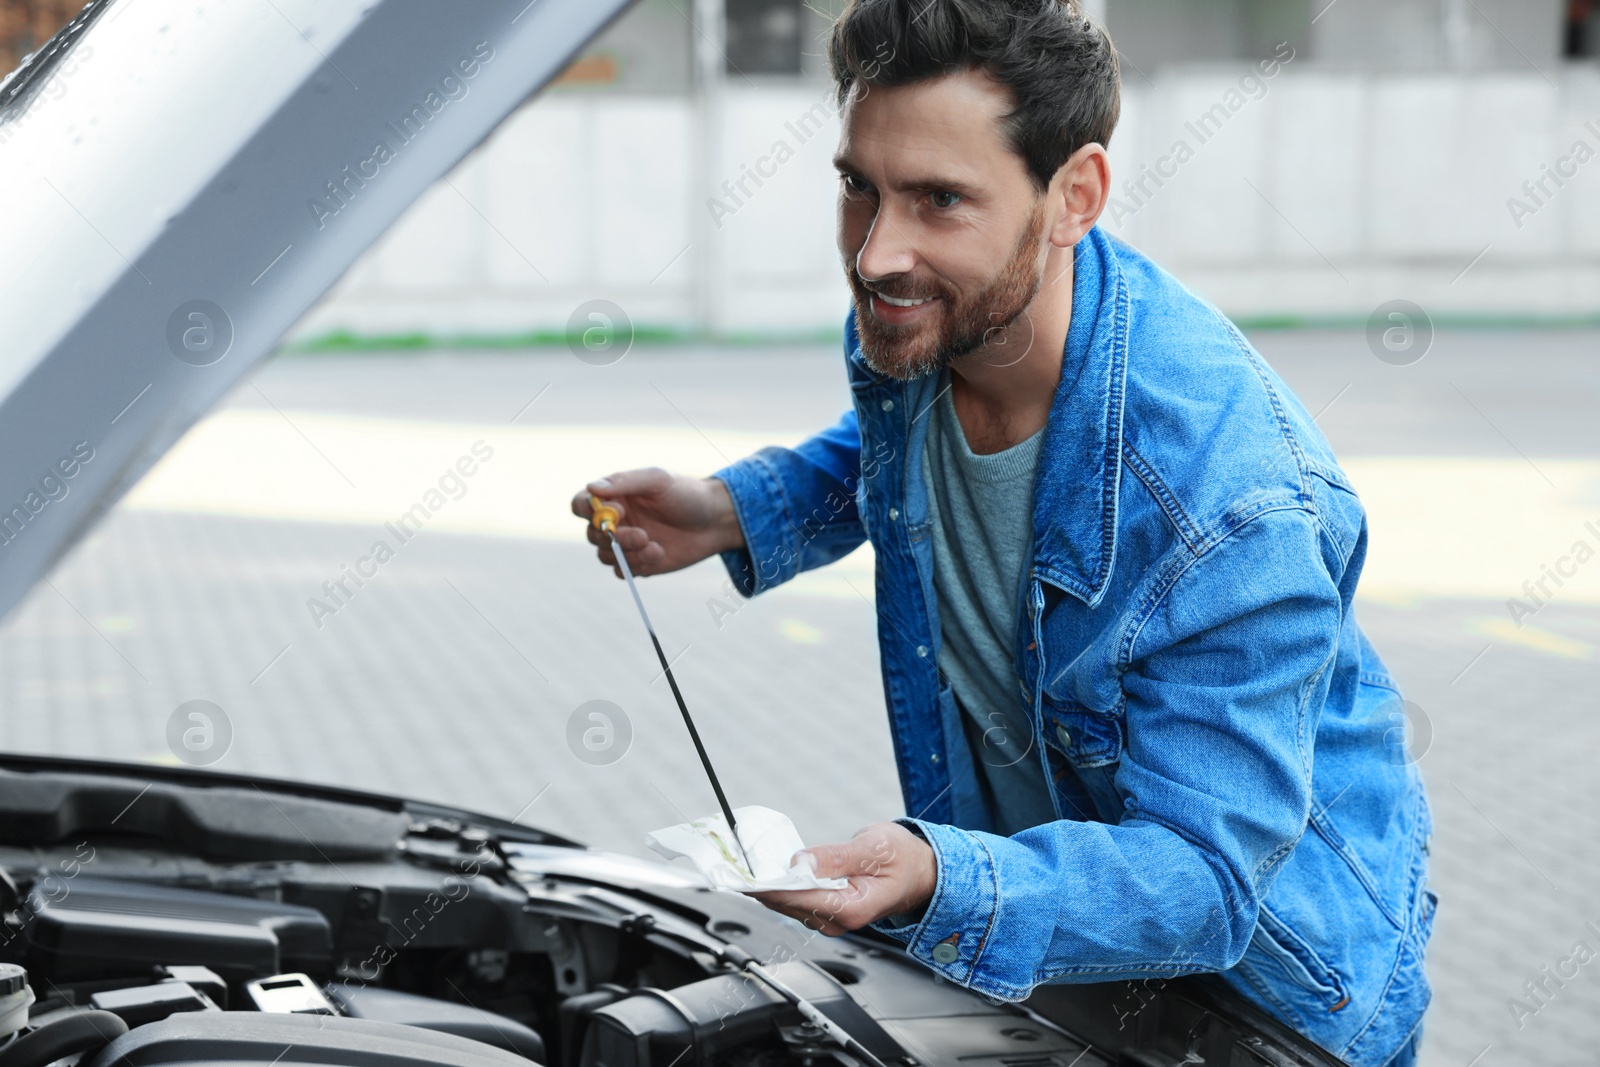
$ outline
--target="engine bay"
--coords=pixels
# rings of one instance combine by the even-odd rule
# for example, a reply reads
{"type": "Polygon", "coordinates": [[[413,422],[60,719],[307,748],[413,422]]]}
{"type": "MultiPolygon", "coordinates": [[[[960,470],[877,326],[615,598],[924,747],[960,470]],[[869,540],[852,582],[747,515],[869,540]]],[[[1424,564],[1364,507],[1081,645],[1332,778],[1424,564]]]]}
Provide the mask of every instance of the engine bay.
{"type": "Polygon", "coordinates": [[[994,1003],[938,978],[886,941],[867,936],[824,938],[740,895],[710,890],[686,870],[589,850],[521,826],[422,804],[217,777],[166,780],[34,765],[7,757],[0,776],[0,1067],[184,1063],[549,1065],[607,1067],[962,1064],[966,1067],[1098,1067],[1112,1063],[1326,1064],[1238,1024],[1171,982],[1142,992],[1124,984],[1052,988],[1051,1008],[994,1003]]]}

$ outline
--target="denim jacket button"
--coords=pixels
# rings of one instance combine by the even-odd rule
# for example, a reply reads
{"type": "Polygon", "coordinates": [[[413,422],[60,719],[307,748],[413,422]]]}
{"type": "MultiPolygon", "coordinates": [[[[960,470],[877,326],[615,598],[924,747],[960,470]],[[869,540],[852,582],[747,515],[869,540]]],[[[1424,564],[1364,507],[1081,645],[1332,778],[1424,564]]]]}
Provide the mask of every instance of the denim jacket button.
{"type": "Polygon", "coordinates": [[[918,656],[925,658],[928,654],[929,650],[927,646],[923,645],[919,645],[916,650],[918,656]]]}
{"type": "Polygon", "coordinates": [[[894,507],[888,508],[887,516],[890,521],[895,521],[898,519],[899,513],[898,509],[894,507]]]}
{"type": "Polygon", "coordinates": [[[893,399],[884,399],[881,404],[881,409],[886,412],[892,411],[895,405],[893,399]]]}
{"type": "Polygon", "coordinates": [[[933,959],[937,962],[943,964],[952,964],[959,958],[959,951],[956,945],[946,942],[941,942],[935,946],[932,952],[933,959]]]}
{"type": "Polygon", "coordinates": [[[1069,730],[1064,726],[1058,725],[1056,731],[1058,739],[1063,748],[1070,748],[1072,743],[1072,738],[1069,730]]]}
{"type": "Polygon", "coordinates": [[[940,755],[936,752],[930,755],[930,763],[936,765],[940,762],[940,755]]]}

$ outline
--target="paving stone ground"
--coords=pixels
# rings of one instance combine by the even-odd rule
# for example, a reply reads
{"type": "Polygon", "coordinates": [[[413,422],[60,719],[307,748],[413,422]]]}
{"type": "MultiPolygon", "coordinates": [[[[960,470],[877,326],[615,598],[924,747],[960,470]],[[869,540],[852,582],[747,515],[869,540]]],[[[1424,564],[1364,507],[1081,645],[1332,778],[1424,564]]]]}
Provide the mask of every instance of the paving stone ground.
{"type": "MultiPolygon", "coordinates": [[[[711,810],[713,803],[638,624],[616,606],[624,593],[575,532],[572,542],[424,533],[319,630],[309,623],[304,600],[372,539],[360,526],[118,509],[0,629],[0,748],[170,762],[166,722],[181,701],[203,697],[226,710],[234,737],[218,767],[416,795],[510,816],[603,847],[642,855],[642,832],[711,810]],[[569,744],[569,720],[589,700],[615,702],[632,724],[625,757],[606,766],[581,762],[569,744]]],[[[1600,608],[1552,603],[1538,624],[1571,642],[1564,654],[1485,638],[1480,621],[1505,614],[1501,603],[1443,598],[1402,605],[1361,602],[1358,614],[1429,726],[1421,764],[1435,808],[1434,883],[1442,899],[1429,966],[1437,997],[1427,1023],[1426,1065],[1593,1064],[1600,1044],[1600,958],[1582,967],[1518,1025],[1506,1003],[1583,941],[1600,952],[1600,841],[1600,725],[1593,646],[1600,645],[1600,608]]],[[[882,708],[871,588],[785,589],[747,603],[727,602],[722,572],[712,562],[646,583],[645,596],[732,797],[790,812],[809,841],[840,839],[864,822],[901,813],[882,708]]],[[[603,376],[563,352],[280,358],[229,403],[413,419],[503,422],[548,384],[536,416],[550,426],[632,422],[788,433],[830,422],[846,401],[835,354],[823,349],[668,349],[637,352],[603,376]]],[[[1359,454],[1594,456],[1600,453],[1600,370],[1592,332],[1441,335],[1434,354],[1403,377],[1370,357],[1358,333],[1267,333],[1252,338],[1303,396],[1341,452],[1359,454]]]]}

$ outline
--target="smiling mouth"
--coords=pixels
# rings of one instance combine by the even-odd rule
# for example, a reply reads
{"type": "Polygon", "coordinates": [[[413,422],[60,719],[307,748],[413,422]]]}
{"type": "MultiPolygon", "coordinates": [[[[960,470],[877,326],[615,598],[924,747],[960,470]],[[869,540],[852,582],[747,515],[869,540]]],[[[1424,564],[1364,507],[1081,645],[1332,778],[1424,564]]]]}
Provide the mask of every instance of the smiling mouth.
{"type": "Polygon", "coordinates": [[[937,297],[909,298],[901,298],[891,297],[873,290],[873,295],[879,300],[890,306],[900,308],[911,308],[921,306],[932,301],[937,297]]]}

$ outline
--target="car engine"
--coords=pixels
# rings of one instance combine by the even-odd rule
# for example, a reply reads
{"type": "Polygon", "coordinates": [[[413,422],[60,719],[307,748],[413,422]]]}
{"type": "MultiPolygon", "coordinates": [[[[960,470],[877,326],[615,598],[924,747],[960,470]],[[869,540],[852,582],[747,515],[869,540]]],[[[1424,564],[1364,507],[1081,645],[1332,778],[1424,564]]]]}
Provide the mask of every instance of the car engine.
{"type": "Polygon", "coordinates": [[[1334,1064],[1270,1030],[1247,1025],[1180,983],[1055,987],[1035,1005],[996,1004],[935,977],[889,942],[865,936],[823,938],[739,895],[713,891],[684,870],[582,848],[520,825],[408,801],[197,772],[120,767],[91,772],[67,761],[6,756],[0,770],[0,1067],[190,1064],[299,1064],[614,1067],[960,1064],[964,1067],[1101,1067],[1108,1064],[1334,1064]]]}

